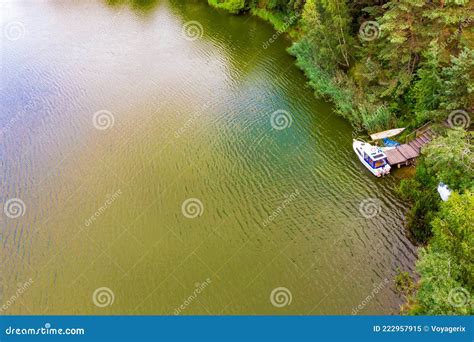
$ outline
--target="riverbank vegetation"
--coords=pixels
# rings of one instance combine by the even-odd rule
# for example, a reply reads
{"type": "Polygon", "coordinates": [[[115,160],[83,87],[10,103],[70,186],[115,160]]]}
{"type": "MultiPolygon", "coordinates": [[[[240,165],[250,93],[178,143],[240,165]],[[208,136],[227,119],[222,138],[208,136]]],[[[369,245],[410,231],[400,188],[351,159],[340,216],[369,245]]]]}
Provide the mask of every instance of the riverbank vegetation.
{"type": "Polygon", "coordinates": [[[296,59],[296,63],[306,75],[317,96],[332,100],[336,112],[350,121],[357,132],[370,132],[397,127],[408,127],[407,131],[428,123],[437,128],[438,137],[424,150],[413,178],[402,182],[399,192],[414,204],[408,215],[408,225],[413,238],[423,245],[417,265],[420,280],[413,285],[404,272],[397,279],[397,287],[406,295],[407,303],[402,310],[411,314],[473,314],[473,306],[470,297],[473,292],[474,229],[472,224],[474,183],[472,175],[472,136],[469,131],[474,102],[474,37],[473,26],[474,0],[364,0],[360,1],[342,0],[207,0],[211,5],[235,13],[249,12],[271,22],[277,31],[288,33],[293,41],[289,51],[296,59]],[[442,202],[436,189],[440,182],[446,183],[453,192],[448,201],[442,202]]]}
{"type": "Polygon", "coordinates": [[[424,243],[417,266],[417,270],[421,277],[415,291],[406,291],[407,304],[402,311],[414,314],[472,314],[473,310],[470,295],[474,289],[474,269],[472,261],[474,257],[474,224],[472,218],[474,211],[474,184],[472,174],[472,144],[469,133],[462,129],[448,130],[446,136],[440,136],[427,146],[417,166],[416,173],[412,179],[402,181],[400,189],[402,194],[413,203],[412,207],[408,215],[409,230],[415,235],[416,240],[424,243]],[[452,193],[447,202],[442,202],[436,189],[440,182],[448,183],[452,193]]]}

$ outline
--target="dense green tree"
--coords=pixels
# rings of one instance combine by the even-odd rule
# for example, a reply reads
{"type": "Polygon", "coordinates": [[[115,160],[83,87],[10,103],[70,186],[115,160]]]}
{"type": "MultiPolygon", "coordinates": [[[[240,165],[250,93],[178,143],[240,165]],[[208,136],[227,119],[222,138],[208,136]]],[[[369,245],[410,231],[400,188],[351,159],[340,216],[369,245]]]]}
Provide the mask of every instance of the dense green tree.
{"type": "Polygon", "coordinates": [[[209,0],[209,3],[214,6],[220,8],[227,10],[232,13],[238,13],[246,9],[246,1],[244,0],[209,0]]]}
{"type": "Polygon", "coordinates": [[[426,45],[426,40],[422,32],[426,31],[426,24],[423,20],[423,11],[426,4],[426,0],[401,0],[397,1],[391,1],[383,6],[386,11],[379,20],[381,24],[380,28],[383,39],[379,45],[381,47],[377,57],[382,62],[387,74],[390,78],[390,82],[386,90],[381,93],[382,96],[399,96],[403,94],[406,89],[410,84],[413,75],[420,60],[421,53],[426,45]]]}
{"type": "Polygon", "coordinates": [[[438,210],[440,202],[440,198],[437,192],[437,187],[440,182],[447,184],[451,189],[461,191],[472,188],[474,185],[472,175],[472,144],[470,141],[468,133],[461,129],[454,129],[448,131],[447,135],[436,138],[423,152],[423,157],[419,160],[414,178],[402,181],[400,188],[403,195],[413,203],[410,211],[407,216],[408,220],[408,226],[415,239],[419,242],[426,243],[432,235],[432,228],[431,224],[438,210]]]}
{"type": "Polygon", "coordinates": [[[420,251],[420,258],[417,264],[417,270],[421,276],[417,293],[416,298],[409,309],[409,313],[417,315],[437,315],[456,314],[467,315],[472,313],[469,290],[463,286],[464,284],[457,280],[460,276],[461,272],[459,264],[454,261],[449,253],[438,252],[429,247],[420,251]]]}
{"type": "Polygon", "coordinates": [[[451,64],[442,70],[442,78],[443,80],[441,88],[441,102],[442,107],[448,110],[467,109],[474,105],[474,51],[466,47],[458,56],[451,56],[451,64]]]}
{"type": "Polygon", "coordinates": [[[467,191],[461,195],[454,191],[448,201],[442,204],[439,212],[432,223],[433,229],[433,237],[431,244],[435,250],[437,250],[449,253],[455,263],[459,265],[461,272],[458,278],[465,284],[470,287],[474,287],[474,266],[472,262],[474,259],[474,222],[472,219],[474,212],[474,197],[470,191],[467,191]]]}
{"type": "Polygon", "coordinates": [[[407,225],[409,230],[415,241],[419,243],[427,243],[432,234],[430,222],[434,218],[440,202],[439,196],[436,190],[437,184],[436,180],[430,169],[426,166],[422,158],[418,164],[416,171],[415,177],[403,180],[400,185],[400,192],[405,198],[411,201],[412,205],[410,210],[407,215],[407,225]]]}
{"type": "Polygon", "coordinates": [[[473,185],[472,168],[474,167],[472,153],[472,144],[470,140],[470,134],[461,129],[453,129],[448,131],[447,135],[436,138],[432,143],[427,146],[423,152],[426,156],[425,160],[425,164],[437,182],[443,182],[448,185],[451,189],[458,190],[469,188],[473,185]]]}
{"type": "Polygon", "coordinates": [[[305,33],[304,39],[310,43],[314,57],[314,61],[327,72],[332,72],[338,67],[348,68],[350,65],[350,52],[353,38],[350,35],[350,26],[351,20],[346,2],[345,0],[308,0],[305,5],[302,17],[302,22],[305,33]]]}
{"type": "Polygon", "coordinates": [[[472,220],[474,209],[474,198],[469,190],[461,195],[454,191],[448,201],[441,204],[440,209],[432,223],[433,229],[433,237],[428,248],[424,249],[417,264],[417,269],[421,276],[418,293],[410,312],[417,314],[470,314],[474,312],[470,295],[474,288],[474,267],[472,263],[474,259],[474,224],[472,220]]]}
{"type": "Polygon", "coordinates": [[[416,116],[416,123],[421,124],[432,119],[435,115],[433,112],[439,108],[440,102],[440,95],[442,86],[441,69],[439,57],[439,47],[436,40],[434,41],[424,55],[424,61],[416,74],[417,79],[410,91],[414,104],[413,108],[416,116]]]}

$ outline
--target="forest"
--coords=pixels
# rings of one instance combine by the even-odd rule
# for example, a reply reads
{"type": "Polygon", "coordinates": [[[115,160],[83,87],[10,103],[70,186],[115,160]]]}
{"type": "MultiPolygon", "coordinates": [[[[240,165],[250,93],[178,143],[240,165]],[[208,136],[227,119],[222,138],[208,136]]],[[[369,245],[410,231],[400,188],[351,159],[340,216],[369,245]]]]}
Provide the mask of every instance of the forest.
{"type": "Polygon", "coordinates": [[[473,225],[474,199],[471,116],[474,109],[474,64],[473,33],[474,1],[463,0],[208,0],[210,5],[236,14],[255,15],[270,22],[278,32],[291,39],[292,45],[287,51],[296,58],[296,64],[305,74],[317,97],[328,99],[334,104],[335,111],[353,124],[355,134],[360,135],[397,127],[407,127],[407,132],[429,123],[438,136],[424,149],[413,176],[401,182],[399,191],[412,205],[407,217],[407,227],[411,236],[420,246],[419,259],[416,266],[417,275],[410,275],[402,269],[395,280],[396,288],[406,298],[400,313],[413,315],[430,314],[447,314],[468,315],[474,313],[471,295],[474,289],[474,229],[473,225]],[[442,202],[436,188],[441,181],[453,191],[448,201],[442,202]]]}

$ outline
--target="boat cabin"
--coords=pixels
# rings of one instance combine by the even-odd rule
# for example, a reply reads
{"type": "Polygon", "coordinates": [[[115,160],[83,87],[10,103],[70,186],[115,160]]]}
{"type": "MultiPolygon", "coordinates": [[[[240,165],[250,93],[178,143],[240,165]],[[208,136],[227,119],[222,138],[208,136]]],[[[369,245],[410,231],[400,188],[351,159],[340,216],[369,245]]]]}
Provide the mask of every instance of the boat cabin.
{"type": "Polygon", "coordinates": [[[362,150],[357,150],[359,154],[365,161],[368,164],[374,169],[383,168],[386,164],[387,166],[387,158],[383,151],[378,147],[367,144],[363,144],[362,146],[362,150]]]}

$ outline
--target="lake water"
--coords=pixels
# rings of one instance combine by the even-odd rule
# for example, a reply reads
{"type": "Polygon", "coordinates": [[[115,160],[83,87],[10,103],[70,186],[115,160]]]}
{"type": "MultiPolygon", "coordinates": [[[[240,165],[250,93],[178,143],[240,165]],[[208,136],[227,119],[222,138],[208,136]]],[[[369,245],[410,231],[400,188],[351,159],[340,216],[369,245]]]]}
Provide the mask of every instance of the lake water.
{"type": "Polygon", "coordinates": [[[234,16],[214,10],[203,1],[2,1],[1,10],[0,166],[1,170],[0,204],[1,246],[0,300],[5,314],[351,314],[357,306],[359,314],[394,314],[403,300],[394,291],[393,279],[398,268],[412,271],[416,250],[405,235],[403,218],[408,207],[396,196],[397,172],[384,179],[376,179],[363,167],[352,150],[351,125],[333,113],[330,103],[315,99],[303,75],[294,65],[294,59],[285,52],[290,43],[281,35],[271,44],[275,31],[266,22],[247,16],[234,16]]]}

